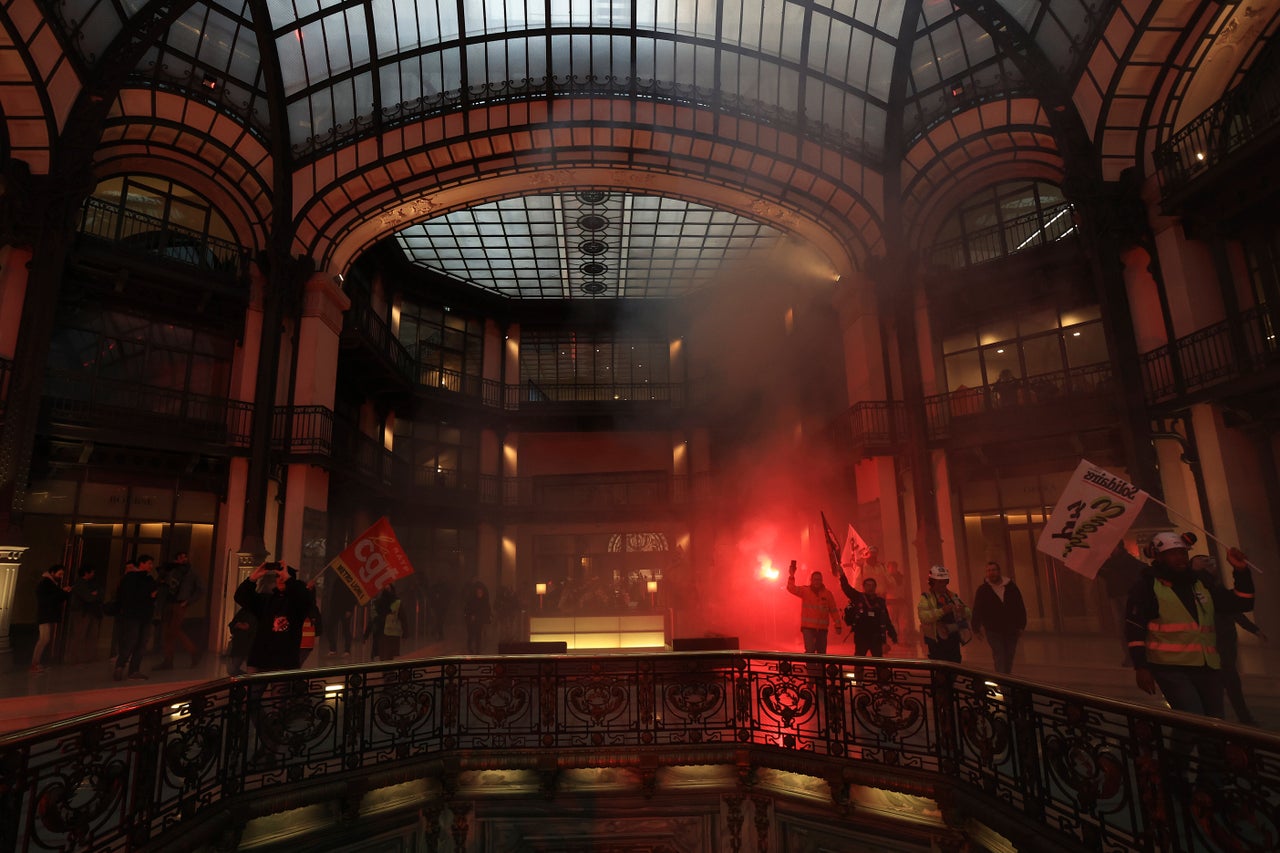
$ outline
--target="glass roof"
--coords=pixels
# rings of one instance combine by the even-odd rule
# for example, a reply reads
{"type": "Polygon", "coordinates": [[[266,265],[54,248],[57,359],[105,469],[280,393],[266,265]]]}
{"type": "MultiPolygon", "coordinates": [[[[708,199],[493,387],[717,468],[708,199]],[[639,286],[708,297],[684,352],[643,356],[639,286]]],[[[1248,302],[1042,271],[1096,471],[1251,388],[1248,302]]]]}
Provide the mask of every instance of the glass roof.
{"type": "Polygon", "coordinates": [[[412,262],[508,297],[560,299],[605,298],[660,298],[678,296],[714,282],[725,269],[774,248],[783,235],[775,229],[731,213],[672,198],[595,190],[511,198],[436,217],[398,232],[396,239],[412,262]]]}

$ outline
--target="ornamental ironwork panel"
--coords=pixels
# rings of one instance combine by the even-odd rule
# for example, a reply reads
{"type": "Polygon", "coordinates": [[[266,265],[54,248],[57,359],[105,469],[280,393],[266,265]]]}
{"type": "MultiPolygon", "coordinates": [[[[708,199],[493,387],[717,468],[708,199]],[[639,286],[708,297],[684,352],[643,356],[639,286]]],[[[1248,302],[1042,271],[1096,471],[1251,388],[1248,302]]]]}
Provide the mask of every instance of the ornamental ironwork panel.
{"type": "Polygon", "coordinates": [[[931,662],[744,652],[439,658],[226,679],[101,714],[0,737],[0,851],[125,851],[179,836],[185,822],[290,786],[290,804],[308,803],[310,784],[448,759],[461,765],[522,767],[551,757],[559,767],[589,767],[644,761],[705,763],[745,752],[752,765],[794,767],[796,757],[813,766],[873,767],[879,785],[892,788],[898,770],[905,790],[918,791],[923,778],[987,805],[983,820],[999,831],[1003,819],[1036,822],[1058,843],[1105,851],[1268,851],[1280,849],[1280,736],[931,662]]]}

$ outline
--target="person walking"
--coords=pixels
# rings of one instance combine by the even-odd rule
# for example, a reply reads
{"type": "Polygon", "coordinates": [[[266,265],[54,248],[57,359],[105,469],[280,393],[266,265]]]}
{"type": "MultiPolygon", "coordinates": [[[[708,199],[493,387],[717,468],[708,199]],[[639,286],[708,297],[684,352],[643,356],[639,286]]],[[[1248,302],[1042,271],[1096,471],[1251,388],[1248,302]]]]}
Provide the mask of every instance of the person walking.
{"type": "Polygon", "coordinates": [[[146,679],[147,675],[141,672],[141,662],[154,612],[155,602],[160,587],[152,574],[154,559],[148,555],[140,555],[134,562],[126,564],[126,571],[120,582],[116,595],[118,643],[118,650],[113,676],[116,681],[124,680],[126,668],[130,679],[146,679]]]}
{"type": "Polygon", "coordinates": [[[487,588],[483,582],[477,580],[473,585],[471,592],[464,605],[464,616],[466,624],[467,642],[467,654],[482,654],[484,628],[491,622],[491,607],[487,588]]]}
{"type": "Polygon", "coordinates": [[[961,646],[969,641],[972,635],[968,620],[972,617],[972,611],[960,598],[949,590],[950,573],[944,566],[936,565],[929,570],[927,591],[922,594],[917,604],[917,612],[929,659],[962,663],[961,646]]]}
{"type": "Polygon", "coordinates": [[[202,655],[198,647],[185,632],[184,625],[189,606],[204,593],[198,574],[190,563],[188,552],[183,551],[176,554],[164,573],[164,592],[161,619],[163,658],[156,671],[173,669],[176,646],[180,644],[190,657],[190,663],[193,668],[199,665],[202,655]]]}
{"type": "Polygon", "coordinates": [[[800,587],[794,582],[798,564],[792,559],[788,570],[787,592],[801,599],[800,624],[805,654],[827,654],[828,624],[834,625],[837,636],[841,633],[841,615],[831,591],[825,587],[822,572],[812,572],[808,586],[800,587]]]}
{"type": "Polygon", "coordinates": [[[93,566],[81,567],[78,578],[71,587],[70,594],[71,623],[70,638],[65,656],[68,662],[92,661],[96,658],[98,639],[105,606],[102,584],[97,579],[93,566]]]}
{"type": "Polygon", "coordinates": [[[51,644],[56,630],[63,617],[64,607],[69,597],[70,587],[63,583],[64,567],[60,564],[54,564],[42,574],[35,590],[38,638],[31,658],[30,673],[43,673],[46,669],[43,660],[44,653],[51,644]]]}
{"type": "MultiPolygon", "coordinates": [[[[1229,548],[1226,555],[1234,570],[1234,589],[1207,588],[1190,566],[1189,547],[1197,541],[1193,534],[1155,533],[1146,551],[1151,560],[1148,572],[1132,587],[1126,608],[1125,632],[1138,688],[1151,695],[1159,689],[1172,709],[1222,719],[1224,715],[1224,688],[1221,657],[1217,648],[1217,622],[1254,609],[1254,586],[1246,555],[1237,548],[1229,548]]],[[[1180,751],[1190,752],[1191,744],[1182,744],[1180,751]]]]}
{"type": "Polygon", "coordinates": [[[259,564],[236,590],[234,596],[235,603],[255,614],[257,625],[247,659],[247,665],[255,672],[298,669],[300,665],[300,648],[303,624],[310,610],[312,600],[306,585],[290,576],[287,565],[281,562],[259,564]],[[264,592],[258,592],[259,581],[270,576],[270,583],[264,592]]]}
{"type": "Polygon", "coordinates": [[[352,589],[335,574],[330,574],[325,577],[326,605],[323,611],[328,622],[327,632],[328,656],[338,656],[338,641],[341,636],[342,648],[341,654],[344,659],[350,658],[353,633],[354,617],[358,603],[352,589]]]}
{"type": "Polygon", "coordinates": [[[997,673],[1011,674],[1018,641],[1027,624],[1027,614],[1022,594],[1013,579],[1004,577],[1000,565],[993,560],[986,564],[985,580],[975,592],[972,610],[972,631],[977,637],[985,636],[992,652],[994,669],[997,673]]]}
{"type": "Polygon", "coordinates": [[[392,661],[399,655],[403,628],[400,613],[402,603],[393,584],[389,584],[380,591],[374,602],[374,624],[376,629],[373,635],[373,643],[372,656],[382,661],[392,661]]]}

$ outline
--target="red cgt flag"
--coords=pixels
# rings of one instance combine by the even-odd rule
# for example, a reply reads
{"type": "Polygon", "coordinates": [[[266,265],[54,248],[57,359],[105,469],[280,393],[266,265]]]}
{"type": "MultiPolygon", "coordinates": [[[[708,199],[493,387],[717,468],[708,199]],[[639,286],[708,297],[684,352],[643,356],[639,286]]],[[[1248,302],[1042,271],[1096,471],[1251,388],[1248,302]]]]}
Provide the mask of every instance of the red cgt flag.
{"type": "Polygon", "coordinates": [[[414,569],[398,541],[388,520],[384,516],[353,542],[338,556],[329,565],[341,580],[349,586],[360,604],[368,603],[378,592],[389,584],[413,573],[414,569]]]}

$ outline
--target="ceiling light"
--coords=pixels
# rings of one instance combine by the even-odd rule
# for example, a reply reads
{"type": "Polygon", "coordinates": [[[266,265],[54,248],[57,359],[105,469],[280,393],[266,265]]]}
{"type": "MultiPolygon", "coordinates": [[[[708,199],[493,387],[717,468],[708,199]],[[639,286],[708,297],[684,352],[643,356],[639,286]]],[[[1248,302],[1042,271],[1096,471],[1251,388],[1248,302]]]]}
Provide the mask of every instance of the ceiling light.
{"type": "Polygon", "coordinates": [[[1197,152],[1195,156],[1197,160],[1203,162],[1205,159],[1205,154],[1202,152],[1197,152]]]}
{"type": "Polygon", "coordinates": [[[1073,333],[1073,337],[1079,337],[1081,336],[1081,332],[1077,331],[1073,333]]]}
{"type": "Polygon", "coordinates": [[[1002,348],[996,350],[997,354],[1002,354],[1006,351],[1002,348]]]}
{"type": "Polygon", "coordinates": [[[206,73],[203,78],[202,82],[204,87],[211,90],[216,90],[218,86],[218,81],[212,74],[206,73]]]}

